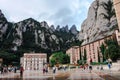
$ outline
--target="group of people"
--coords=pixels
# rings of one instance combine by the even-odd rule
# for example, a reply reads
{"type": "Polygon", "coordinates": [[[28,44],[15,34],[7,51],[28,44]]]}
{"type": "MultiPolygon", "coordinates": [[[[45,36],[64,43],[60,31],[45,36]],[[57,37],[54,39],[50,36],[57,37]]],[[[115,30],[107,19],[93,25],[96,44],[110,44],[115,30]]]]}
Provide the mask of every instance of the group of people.
{"type": "Polygon", "coordinates": [[[48,68],[49,67],[45,66],[43,68],[43,74],[48,73],[48,68]]]}
{"type": "MultiPolygon", "coordinates": [[[[48,66],[43,66],[43,74],[48,73],[48,66]]],[[[56,67],[55,65],[52,69],[54,74],[56,73],[56,67]]]]}
{"type": "Polygon", "coordinates": [[[1,66],[0,68],[1,74],[7,74],[8,72],[12,72],[16,73],[17,69],[17,67],[15,66],[8,66],[4,65],[6,66],[1,66]]]}
{"type": "MultiPolygon", "coordinates": [[[[4,65],[6,66],[1,66],[0,69],[1,74],[4,74],[2,75],[7,74],[11,72],[17,73],[15,72],[17,72],[17,67],[15,66],[8,66],[4,65]]],[[[23,72],[24,70],[22,66],[20,68],[20,76],[22,77],[23,76],[23,72]]]]}

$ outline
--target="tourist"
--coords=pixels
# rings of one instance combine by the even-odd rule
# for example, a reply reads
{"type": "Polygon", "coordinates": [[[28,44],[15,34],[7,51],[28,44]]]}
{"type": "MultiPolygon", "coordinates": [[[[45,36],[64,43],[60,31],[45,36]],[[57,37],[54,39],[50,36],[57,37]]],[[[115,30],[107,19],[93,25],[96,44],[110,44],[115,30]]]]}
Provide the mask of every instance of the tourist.
{"type": "Polygon", "coordinates": [[[99,70],[99,66],[97,66],[97,70],[99,70]]]}
{"type": "Polygon", "coordinates": [[[54,75],[56,72],[56,67],[54,65],[53,70],[54,75]]]}
{"type": "Polygon", "coordinates": [[[48,73],[48,67],[46,67],[45,70],[46,73],[48,73]]]}
{"type": "Polygon", "coordinates": [[[108,67],[110,70],[111,66],[111,65],[112,64],[108,63],[108,67]]]}
{"type": "Polygon", "coordinates": [[[103,70],[103,66],[101,64],[100,66],[100,70],[103,70]]]}
{"type": "Polygon", "coordinates": [[[90,73],[91,73],[92,67],[92,65],[89,66],[90,73]]]}
{"type": "Polygon", "coordinates": [[[5,65],[3,69],[3,73],[7,73],[8,71],[8,69],[6,65],[5,65]]]}
{"type": "Polygon", "coordinates": [[[17,68],[15,66],[14,69],[14,73],[16,73],[17,68]]]}
{"type": "Polygon", "coordinates": [[[43,66],[43,75],[46,71],[44,67],[43,66]]]}
{"type": "Polygon", "coordinates": [[[3,66],[1,66],[1,74],[3,74],[3,66]]]}
{"type": "Polygon", "coordinates": [[[20,77],[23,77],[23,72],[24,70],[22,66],[20,68],[20,77]]]}
{"type": "Polygon", "coordinates": [[[8,70],[10,73],[11,71],[11,67],[9,65],[8,70]]]}

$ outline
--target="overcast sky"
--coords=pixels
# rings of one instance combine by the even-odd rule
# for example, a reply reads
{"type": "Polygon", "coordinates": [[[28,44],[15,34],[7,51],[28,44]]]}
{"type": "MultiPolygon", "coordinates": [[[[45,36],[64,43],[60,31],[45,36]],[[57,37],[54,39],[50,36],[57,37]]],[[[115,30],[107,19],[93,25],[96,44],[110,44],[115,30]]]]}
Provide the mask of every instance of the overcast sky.
{"type": "Polygon", "coordinates": [[[0,0],[0,8],[4,14],[5,16],[6,18],[7,16],[8,21],[14,22],[18,22],[25,19],[30,18],[30,17],[35,19],[41,22],[42,21],[48,21],[46,22],[50,25],[52,25],[52,24],[56,26],[59,25],[64,26],[68,24],[70,27],[74,24],[76,25],[78,30],[80,30],[81,23],[86,19],[88,11],[88,9],[90,5],[94,0],[0,0]]]}

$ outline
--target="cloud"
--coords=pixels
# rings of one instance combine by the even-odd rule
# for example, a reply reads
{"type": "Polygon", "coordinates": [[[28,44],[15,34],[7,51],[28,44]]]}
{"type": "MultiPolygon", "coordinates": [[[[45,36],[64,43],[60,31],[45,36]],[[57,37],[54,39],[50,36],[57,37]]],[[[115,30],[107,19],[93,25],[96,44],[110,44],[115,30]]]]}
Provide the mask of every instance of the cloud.
{"type": "Polygon", "coordinates": [[[71,27],[73,24],[77,25],[77,29],[81,30],[80,29],[80,26],[84,19],[86,18],[88,9],[90,5],[93,0],[51,0],[53,1],[49,0],[0,0],[0,9],[2,9],[2,11],[10,22],[11,21],[17,22],[27,18],[31,17],[39,21],[47,21],[49,25],[54,24],[55,26],[59,25],[63,26],[68,25],[71,27]]]}

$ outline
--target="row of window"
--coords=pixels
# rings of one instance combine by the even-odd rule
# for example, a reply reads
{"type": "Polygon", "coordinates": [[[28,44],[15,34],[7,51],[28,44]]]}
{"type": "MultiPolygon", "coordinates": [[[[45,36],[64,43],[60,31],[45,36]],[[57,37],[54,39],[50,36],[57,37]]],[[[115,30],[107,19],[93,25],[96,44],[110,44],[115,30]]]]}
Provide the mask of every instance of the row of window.
{"type": "Polygon", "coordinates": [[[46,58],[24,58],[24,60],[46,60],[46,58]]]}

